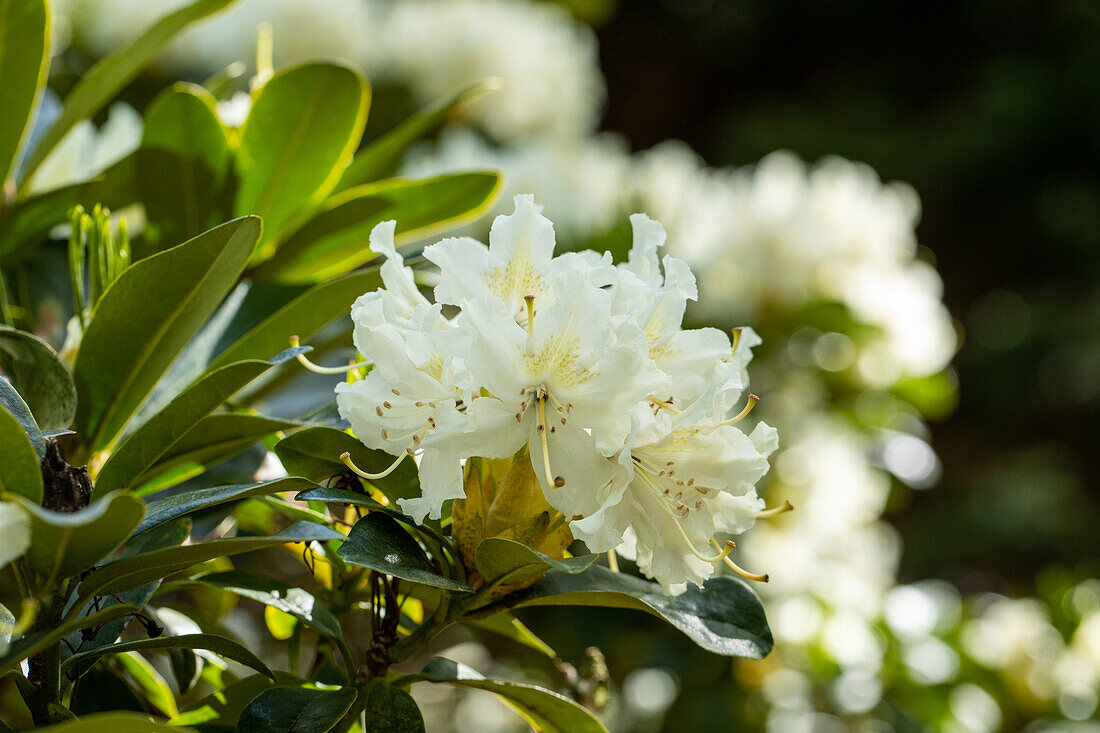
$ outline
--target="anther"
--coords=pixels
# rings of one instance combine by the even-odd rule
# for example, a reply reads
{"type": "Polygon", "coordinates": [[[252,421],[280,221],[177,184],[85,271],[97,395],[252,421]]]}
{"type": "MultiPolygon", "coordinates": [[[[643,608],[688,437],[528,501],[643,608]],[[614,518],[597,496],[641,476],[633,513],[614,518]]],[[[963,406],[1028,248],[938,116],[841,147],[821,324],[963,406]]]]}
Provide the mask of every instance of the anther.
{"type": "MultiPolygon", "coordinates": [[[[315,364],[306,358],[304,354],[299,354],[295,357],[301,365],[308,370],[320,374],[343,374],[370,365],[370,362],[365,361],[337,367],[325,367],[315,364]]],[[[291,348],[300,348],[300,338],[296,335],[290,337],[289,341],[291,348]]]]}
{"type": "Polygon", "coordinates": [[[414,403],[417,408],[425,406],[423,405],[425,404],[421,401],[417,401],[414,403]]]}
{"type": "Polygon", "coordinates": [[[400,396],[401,393],[396,389],[395,388],[391,388],[391,392],[396,396],[400,396]]]}
{"type": "Polygon", "coordinates": [[[382,417],[384,414],[381,406],[376,406],[376,412],[379,417],[382,417]]]}
{"type": "Polygon", "coordinates": [[[387,409],[391,409],[392,408],[392,404],[388,401],[384,401],[383,403],[383,407],[387,409]]]}
{"type": "Polygon", "coordinates": [[[388,433],[386,429],[382,427],[381,432],[381,437],[384,439],[388,439],[388,433]]]}

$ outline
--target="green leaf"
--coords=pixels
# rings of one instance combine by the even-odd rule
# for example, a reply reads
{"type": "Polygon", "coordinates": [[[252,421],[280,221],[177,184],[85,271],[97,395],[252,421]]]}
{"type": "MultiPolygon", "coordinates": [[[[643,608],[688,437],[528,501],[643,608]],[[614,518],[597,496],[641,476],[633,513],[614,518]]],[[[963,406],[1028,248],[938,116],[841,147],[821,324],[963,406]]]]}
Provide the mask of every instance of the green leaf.
{"type": "Polygon", "coordinates": [[[427,520],[421,525],[412,524],[410,519],[396,504],[384,505],[364,493],[359,493],[351,490],[338,488],[321,486],[310,489],[299,494],[295,497],[295,501],[316,501],[346,504],[365,507],[370,511],[376,511],[381,512],[409,524],[413,531],[427,536],[443,546],[450,546],[451,540],[441,533],[438,520],[427,520]]]}
{"type": "Polygon", "coordinates": [[[7,378],[0,376],[0,405],[17,423],[32,446],[37,459],[40,463],[45,456],[45,445],[44,438],[33,416],[29,407],[7,378]]]}
{"type": "Polygon", "coordinates": [[[386,134],[366,146],[355,155],[336,188],[336,193],[392,175],[397,169],[406,151],[410,145],[442,125],[452,117],[463,107],[500,87],[496,79],[486,79],[474,83],[440,99],[433,102],[386,134]]]}
{"type": "Polygon", "coordinates": [[[195,475],[239,453],[270,434],[299,426],[299,423],[271,418],[259,415],[236,413],[215,413],[204,418],[171,445],[154,465],[139,480],[140,487],[136,490],[141,496],[180,482],[172,480],[174,471],[166,477],[165,473],[173,469],[182,470],[189,468],[188,474],[195,475]],[[159,486],[160,480],[169,482],[159,486]]]}
{"type": "Polygon", "coordinates": [[[495,202],[501,187],[501,176],[495,172],[468,172],[418,180],[389,179],[351,189],[326,201],[320,212],[292,234],[281,244],[272,258],[257,269],[256,277],[289,282],[317,282],[343,274],[373,259],[377,255],[364,244],[374,226],[383,221],[397,220],[395,242],[400,245],[420,240],[478,218],[495,202]]]}
{"type": "Polygon", "coordinates": [[[729,576],[716,576],[707,580],[702,588],[692,585],[680,596],[666,596],[659,585],[622,573],[615,573],[601,566],[593,566],[583,573],[572,575],[552,570],[528,588],[502,599],[508,607],[541,606],[600,606],[641,610],[664,620],[678,629],[703,648],[716,654],[761,659],[772,650],[773,640],[760,601],[746,584],[729,576]]]}
{"type": "MultiPolygon", "coordinates": [[[[348,452],[356,465],[368,472],[379,473],[394,462],[394,457],[382,451],[369,449],[353,436],[336,428],[317,426],[293,433],[277,443],[273,449],[288,473],[306,477],[318,483],[333,476],[347,473],[349,469],[338,459],[342,453],[348,452]]],[[[419,479],[415,462],[407,460],[385,478],[370,481],[391,501],[419,496],[419,479]]]]}
{"type": "Polygon", "coordinates": [[[253,358],[285,348],[290,335],[299,335],[303,343],[337,318],[350,312],[350,306],[359,295],[376,289],[382,284],[377,271],[360,271],[327,281],[314,286],[269,315],[245,333],[241,334],[224,349],[210,365],[211,369],[246,358],[253,358]]]}
{"type": "Polygon", "coordinates": [[[472,627],[481,629],[510,639],[522,645],[535,650],[552,659],[556,659],[558,655],[548,644],[536,635],[518,619],[508,612],[501,612],[485,618],[461,618],[461,623],[472,627]]]}
{"type": "Polygon", "coordinates": [[[4,110],[0,118],[0,189],[13,170],[25,137],[31,125],[32,113],[46,83],[49,68],[51,27],[50,10],[45,0],[0,0],[0,109],[4,110]]]}
{"type": "Polygon", "coordinates": [[[582,572],[594,563],[598,556],[592,554],[588,555],[557,560],[518,542],[504,538],[490,537],[479,543],[475,551],[475,564],[481,577],[491,585],[509,585],[524,582],[542,575],[551,568],[566,574],[574,574],[582,572]]]}
{"type": "Polygon", "coordinates": [[[306,591],[279,580],[256,574],[239,571],[229,571],[201,576],[197,581],[233,592],[279,610],[290,615],[334,640],[342,640],[343,634],[339,622],[334,615],[311,594],[306,591]]]}
{"type": "Polygon", "coordinates": [[[407,530],[391,517],[381,512],[373,512],[361,518],[354,526],[337,553],[348,563],[364,567],[402,579],[454,591],[473,591],[469,586],[442,575],[407,530]]]}
{"type": "Polygon", "coordinates": [[[33,656],[49,646],[60,643],[61,639],[73,632],[82,629],[101,626],[121,617],[131,615],[140,611],[139,608],[125,604],[117,604],[93,613],[79,617],[71,622],[62,623],[47,631],[28,634],[12,644],[6,655],[0,656],[0,675],[18,666],[22,660],[33,656]]]}
{"type": "Polygon", "coordinates": [[[166,406],[127,437],[102,466],[95,483],[94,494],[117,489],[133,489],[146,472],[171,449],[173,445],[210,413],[225,402],[244,386],[273,366],[294,358],[298,354],[303,353],[304,349],[289,349],[269,361],[253,360],[239,362],[222,367],[204,376],[182,392],[166,406]]]}
{"type": "Polygon", "coordinates": [[[197,0],[161,18],[132,43],[109,54],[82,76],[64,100],[62,113],[30,153],[22,172],[26,183],[46,157],[76,123],[95,114],[138,74],[143,67],[158,53],[162,46],[187,25],[224,8],[233,0],[197,0]]]}
{"type": "MultiPolygon", "coordinates": [[[[197,656],[189,650],[179,649],[168,649],[170,665],[179,690],[182,695],[187,693],[199,679],[200,669],[197,656]]],[[[179,717],[178,709],[172,717],[179,717]]]]}
{"type": "Polygon", "coordinates": [[[154,722],[149,716],[134,712],[111,712],[87,715],[66,722],[37,729],[43,733],[102,733],[106,731],[113,731],[117,733],[187,733],[193,729],[176,727],[161,723],[154,722]]]}
{"type": "Polygon", "coordinates": [[[136,652],[125,652],[118,655],[118,662],[125,670],[148,704],[168,716],[174,716],[178,714],[175,697],[167,682],[150,662],[136,652]]]}
{"type": "Polygon", "coordinates": [[[329,691],[303,687],[277,686],[261,692],[248,706],[240,716],[236,729],[237,733],[325,733],[333,728],[351,708],[358,696],[357,689],[350,687],[329,691]]]}
{"type": "MultiPolygon", "coordinates": [[[[209,726],[209,730],[220,730],[227,726],[231,730],[246,707],[260,692],[273,686],[272,680],[264,675],[250,675],[219,690],[205,697],[192,707],[170,721],[173,726],[200,725],[209,726]]],[[[281,678],[283,674],[276,672],[277,676],[281,678]]]]}
{"type": "Polygon", "coordinates": [[[137,169],[138,185],[150,224],[158,242],[174,243],[196,236],[227,213],[223,204],[231,159],[228,139],[215,111],[216,99],[200,86],[181,82],[164,91],[152,102],[145,115],[142,149],[137,169]]]}
{"type": "Polygon", "coordinates": [[[104,293],[85,332],[75,362],[74,377],[79,397],[76,424],[85,444],[95,449],[111,444],[182,348],[188,343],[238,279],[258,239],[262,225],[257,217],[245,217],[222,225],[180,245],[136,263],[124,272],[104,293]]]}
{"type": "Polygon", "coordinates": [[[398,684],[405,684],[418,681],[427,681],[490,691],[500,696],[522,715],[536,730],[546,733],[606,733],[606,729],[590,712],[563,695],[534,685],[487,679],[468,666],[446,659],[437,657],[429,661],[420,673],[400,678],[398,684]]]}
{"type": "Polygon", "coordinates": [[[166,636],[123,642],[85,652],[78,652],[64,661],[62,667],[63,671],[77,665],[86,669],[97,659],[106,654],[114,654],[132,651],[148,651],[174,649],[196,649],[210,651],[232,661],[238,662],[274,679],[274,674],[258,657],[235,641],[224,637],[207,634],[188,634],[176,636],[166,636]]]}
{"type": "MultiPolygon", "coordinates": [[[[43,482],[40,462],[34,447],[20,422],[6,409],[6,405],[0,404],[0,457],[0,492],[5,492],[25,497],[32,503],[36,505],[41,503],[43,496],[43,482]]],[[[0,379],[0,395],[4,380],[0,379]]]]}
{"type": "MultiPolygon", "coordinates": [[[[265,83],[257,95],[242,130],[236,161],[239,184],[235,206],[236,215],[255,214],[261,216],[265,224],[265,243],[276,240],[288,222],[320,203],[338,182],[362,136],[369,102],[369,87],[360,74],[346,66],[333,63],[309,63],[282,70],[265,83]]],[[[262,248],[258,254],[262,257],[271,254],[262,248]]]]}
{"type": "Polygon", "coordinates": [[[345,538],[342,534],[319,524],[308,522],[297,522],[276,535],[263,537],[241,537],[208,541],[180,547],[172,547],[132,556],[117,560],[93,571],[82,582],[79,589],[79,598],[89,598],[95,595],[108,595],[137,587],[195,565],[212,559],[294,542],[326,541],[345,538]]]}
{"type": "Polygon", "coordinates": [[[26,402],[40,430],[65,430],[72,422],[76,408],[76,391],[70,371],[49,345],[37,336],[5,326],[0,326],[0,363],[11,378],[13,384],[26,402]]]}
{"type": "Polygon", "coordinates": [[[145,518],[135,530],[133,534],[139,534],[165,523],[199,510],[225,503],[255,496],[264,495],[287,491],[300,491],[314,485],[311,481],[295,477],[287,477],[261,483],[243,484],[196,489],[147,502],[145,518]]]}
{"type": "Polygon", "coordinates": [[[367,696],[365,715],[366,726],[362,733],[390,733],[394,731],[401,733],[423,733],[425,729],[422,715],[416,703],[408,693],[384,679],[375,679],[370,684],[366,692],[367,696]]]}
{"type": "Polygon", "coordinates": [[[97,564],[121,546],[141,520],[144,513],[144,502],[129,494],[119,492],[106,495],[80,511],[69,513],[52,511],[21,497],[16,499],[32,517],[32,542],[26,556],[32,568],[42,575],[59,578],[70,577],[97,564]]]}

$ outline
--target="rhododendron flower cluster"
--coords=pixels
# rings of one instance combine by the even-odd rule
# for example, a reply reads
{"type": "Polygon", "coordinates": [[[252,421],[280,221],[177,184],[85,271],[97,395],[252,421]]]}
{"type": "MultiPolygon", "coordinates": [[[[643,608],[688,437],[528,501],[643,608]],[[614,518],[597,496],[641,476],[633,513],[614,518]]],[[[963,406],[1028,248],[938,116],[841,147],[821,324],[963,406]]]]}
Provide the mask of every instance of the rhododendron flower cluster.
{"type": "Polygon", "coordinates": [[[733,339],[714,328],[683,330],[681,324],[688,299],[697,298],[694,275],[683,261],[657,254],[666,237],[661,225],[641,214],[631,217],[634,239],[628,261],[619,265],[592,251],[554,256],[555,230],[529,195],[514,198],[515,212],[495,219],[487,245],[467,237],[445,239],[424,249],[424,257],[440,269],[433,302],[422,294],[394,245],[394,221],[381,224],[371,233],[371,249],[387,258],[381,270],[384,288],[362,295],[352,307],[355,346],[374,366],[364,379],[336,387],[339,410],[366,446],[418,459],[422,497],[400,501],[403,510],[418,521],[440,517],[445,501],[463,497],[462,460],[469,457],[506,458],[525,448],[547,500],[593,552],[611,551],[628,542],[641,570],[673,593],[709,577],[733,546],[720,538],[749,529],[763,507],[754,485],[768,470],[767,456],[778,446],[775,430],[761,422],[748,434],[738,424],[757,399],[745,395],[750,348],[760,341],[751,329],[735,330],[733,339]]]}

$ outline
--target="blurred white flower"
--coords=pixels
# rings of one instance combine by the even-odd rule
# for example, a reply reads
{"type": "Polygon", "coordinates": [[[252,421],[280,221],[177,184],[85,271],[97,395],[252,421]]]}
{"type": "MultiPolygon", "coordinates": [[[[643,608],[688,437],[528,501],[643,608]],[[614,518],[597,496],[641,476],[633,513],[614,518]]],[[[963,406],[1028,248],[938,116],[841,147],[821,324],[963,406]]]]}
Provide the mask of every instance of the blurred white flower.
{"type": "Polygon", "coordinates": [[[97,175],[137,149],[140,144],[143,126],[141,116],[127,104],[118,101],[109,108],[107,121],[98,130],[90,120],[79,121],[61,140],[45,159],[31,178],[30,189],[34,192],[42,192],[85,181],[97,175]]]}
{"type": "Polygon", "coordinates": [[[0,537],[5,538],[0,548],[0,569],[22,556],[29,546],[31,534],[31,527],[30,518],[26,511],[14,503],[6,502],[0,502],[0,537]]]}

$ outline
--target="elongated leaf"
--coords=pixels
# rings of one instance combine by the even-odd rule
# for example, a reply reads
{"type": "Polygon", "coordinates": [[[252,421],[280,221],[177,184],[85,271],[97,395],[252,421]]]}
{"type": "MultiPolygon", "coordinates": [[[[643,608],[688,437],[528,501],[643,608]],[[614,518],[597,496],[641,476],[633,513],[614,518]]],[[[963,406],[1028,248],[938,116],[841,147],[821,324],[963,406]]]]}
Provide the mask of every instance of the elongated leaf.
{"type": "MultiPolygon", "coordinates": [[[[289,473],[306,477],[317,482],[347,472],[347,468],[338,458],[344,452],[350,453],[352,460],[365,471],[378,473],[392,464],[395,458],[384,452],[367,448],[356,438],[341,430],[320,426],[305,429],[291,434],[275,445],[274,451],[289,473]]],[[[419,479],[415,462],[406,460],[388,476],[370,482],[392,501],[419,495],[419,479]]]]}
{"type": "Polygon", "coordinates": [[[133,651],[142,651],[165,650],[174,648],[207,650],[233,661],[247,666],[275,680],[274,674],[258,657],[235,641],[224,637],[207,634],[189,634],[177,636],[166,636],[123,642],[87,652],[80,652],[68,658],[63,664],[63,670],[77,665],[86,668],[102,655],[133,651]]]}
{"type": "Polygon", "coordinates": [[[70,371],[49,345],[35,335],[0,325],[0,364],[11,378],[12,383],[26,402],[39,428],[43,430],[63,430],[69,428],[75,414],[76,404],[76,391],[70,371]]]}
{"type": "Polygon", "coordinates": [[[49,67],[51,26],[48,4],[43,0],[0,0],[0,109],[3,113],[0,117],[0,189],[13,169],[23,142],[31,126],[32,113],[45,85],[49,67]]]}
{"type": "Polygon", "coordinates": [[[36,506],[41,503],[43,495],[43,485],[41,465],[29,437],[17,419],[8,411],[4,405],[0,405],[0,482],[0,492],[6,492],[25,497],[36,506]]]}
{"type": "Polygon", "coordinates": [[[260,235],[260,221],[255,217],[245,217],[222,225],[180,245],[139,262],[125,271],[104,293],[85,332],[75,362],[74,377],[80,397],[75,425],[86,444],[95,449],[111,444],[181,349],[187,344],[239,277],[260,235]]]}
{"type": "Polygon", "coordinates": [[[238,595],[252,599],[290,615],[334,640],[342,640],[343,633],[336,617],[311,594],[306,591],[279,580],[256,574],[239,571],[230,571],[205,575],[197,579],[199,582],[228,590],[238,595]]]}
{"type": "Polygon", "coordinates": [[[143,475],[181,438],[211,412],[220,406],[244,386],[273,366],[292,359],[304,349],[289,349],[269,361],[251,360],[228,365],[210,373],[200,379],[127,437],[102,467],[96,481],[94,494],[117,489],[132,489],[143,475]]]}
{"type": "Polygon", "coordinates": [[[138,175],[139,187],[149,221],[144,237],[171,244],[196,236],[217,221],[226,218],[227,209],[223,204],[231,159],[228,139],[215,111],[216,99],[202,87],[185,83],[178,83],[156,97],[146,112],[138,175]]]}
{"type": "Polygon", "coordinates": [[[137,613],[141,609],[125,604],[117,604],[96,612],[78,617],[71,622],[63,623],[47,631],[35,632],[21,638],[12,644],[5,655],[0,655],[0,676],[18,666],[22,660],[33,656],[47,647],[59,643],[61,639],[73,632],[92,627],[100,626],[121,617],[137,613]]]}
{"type": "Polygon", "coordinates": [[[145,700],[153,707],[168,716],[174,716],[178,714],[175,697],[167,682],[150,662],[136,652],[125,652],[118,655],[118,662],[126,672],[145,700]]]}
{"type": "Polygon", "coordinates": [[[397,169],[404,154],[410,145],[440,126],[453,116],[463,107],[499,87],[496,79],[485,79],[477,82],[433,102],[386,134],[366,146],[358,152],[340,180],[336,189],[336,193],[392,175],[397,169]]]}
{"type": "Polygon", "coordinates": [[[76,123],[95,114],[138,74],[141,70],[174,35],[187,25],[224,8],[233,0],[196,0],[160,19],[132,43],[106,56],[80,78],[76,85],[64,100],[62,113],[31,152],[22,172],[25,182],[29,180],[45,158],[76,123]]]}
{"type": "Polygon", "coordinates": [[[384,679],[373,680],[366,691],[367,699],[365,710],[365,727],[362,733],[389,733],[394,730],[403,733],[423,733],[425,729],[423,718],[416,703],[408,693],[384,679]]]}
{"type": "Polygon", "coordinates": [[[382,284],[377,270],[353,273],[316,285],[278,309],[227,346],[210,365],[211,369],[242,359],[253,358],[286,347],[288,335],[298,335],[304,342],[337,318],[350,312],[351,303],[360,295],[378,288],[382,284]]]}
{"type": "Polygon", "coordinates": [[[704,649],[721,655],[761,659],[770,652],[774,643],[760,601],[746,584],[729,576],[716,576],[706,581],[702,589],[692,585],[680,596],[666,596],[659,585],[625,574],[613,572],[601,566],[593,566],[583,573],[573,575],[550,571],[529,588],[504,598],[502,604],[513,607],[573,605],[615,607],[645,611],[673,625],[704,649]]]}
{"type": "Polygon", "coordinates": [[[420,673],[401,678],[398,683],[427,681],[490,691],[495,693],[509,703],[538,731],[546,733],[606,733],[606,729],[590,712],[563,695],[534,685],[488,679],[466,665],[446,659],[437,657],[429,661],[420,673]]]}
{"type": "Polygon", "coordinates": [[[8,413],[18,424],[31,444],[39,462],[45,458],[45,445],[44,438],[33,416],[29,407],[7,378],[0,376],[0,407],[8,413]]]}
{"type": "Polygon", "coordinates": [[[326,201],[321,211],[286,239],[272,258],[257,270],[256,276],[286,282],[317,282],[343,274],[371,260],[376,255],[364,244],[374,226],[383,221],[396,220],[396,242],[400,245],[423,239],[479,217],[495,202],[501,187],[500,175],[495,172],[472,172],[446,175],[420,180],[389,179],[351,189],[326,201]]]}
{"type": "MultiPolygon", "coordinates": [[[[264,675],[251,675],[222,688],[202,699],[192,707],[170,721],[173,726],[201,725],[209,726],[208,730],[221,730],[227,727],[232,730],[244,709],[260,692],[273,686],[272,680],[264,675]]],[[[286,676],[282,673],[276,672],[277,677],[281,680],[286,676]]]]}
{"type": "Polygon", "coordinates": [[[90,573],[79,586],[79,598],[89,598],[95,595],[107,595],[140,586],[178,571],[212,559],[294,542],[325,541],[345,538],[342,534],[322,525],[309,522],[297,522],[276,535],[265,537],[242,537],[215,540],[179,547],[174,547],[128,557],[106,565],[90,573]]]}
{"type": "Polygon", "coordinates": [[[349,710],[358,696],[357,689],[350,687],[329,691],[303,687],[277,686],[263,692],[252,701],[240,716],[236,729],[237,733],[325,733],[333,728],[349,710]]]}
{"type": "Polygon", "coordinates": [[[103,560],[124,543],[143,516],[145,504],[139,499],[126,493],[112,493],[92,502],[88,507],[73,513],[55,512],[35,504],[21,497],[16,498],[32,517],[32,542],[26,556],[32,568],[43,575],[61,578],[73,576],[103,560]]]}
{"type": "Polygon", "coordinates": [[[443,576],[408,532],[393,518],[381,512],[372,512],[362,518],[355,524],[338,552],[348,564],[361,566],[399,578],[453,591],[473,591],[468,585],[443,576]]]}
{"type": "Polygon", "coordinates": [[[135,712],[110,712],[84,715],[77,719],[37,729],[43,733],[102,733],[107,730],[116,733],[187,733],[193,729],[176,727],[154,721],[147,715],[135,712]]]}
{"type": "Polygon", "coordinates": [[[541,575],[552,568],[566,574],[574,574],[582,572],[592,565],[597,558],[596,554],[559,560],[550,557],[521,543],[497,537],[491,537],[483,540],[477,547],[475,553],[475,564],[479,573],[487,583],[497,585],[509,585],[524,582],[541,575]]]}
{"type": "Polygon", "coordinates": [[[192,490],[148,502],[145,517],[135,530],[133,534],[139,534],[188,514],[213,506],[250,497],[288,491],[299,491],[314,486],[312,482],[296,477],[287,477],[260,483],[221,486],[192,490]]]}
{"type": "MultiPolygon", "coordinates": [[[[411,519],[395,504],[384,505],[364,493],[360,493],[350,490],[323,486],[310,489],[297,495],[295,499],[299,501],[317,501],[365,507],[370,511],[378,511],[410,524],[411,519]]],[[[414,532],[429,537],[436,542],[444,546],[449,546],[452,541],[441,533],[438,520],[426,520],[420,525],[410,525],[414,532]]]]}
{"type": "Polygon", "coordinates": [[[509,612],[501,612],[485,618],[466,618],[461,620],[462,624],[481,629],[505,637],[522,645],[537,651],[552,659],[558,658],[556,652],[544,641],[536,635],[518,619],[509,612]]]}
{"type": "MultiPolygon", "coordinates": [[[[266,82],[256,97],[241,132],[241,139],[236,158],[239,185],[235,207],[237,215],[256,214],[264,218],[266,242],[276,240],[289,220],[320,203],[336,184],[350,160],[364,129],[369,101],[369,88],[361,75],[346,66],[330,63],[308,63],[280,71],[266,82]]],[[[259,257],[271,254],[261,248],[259,257]]]]}

